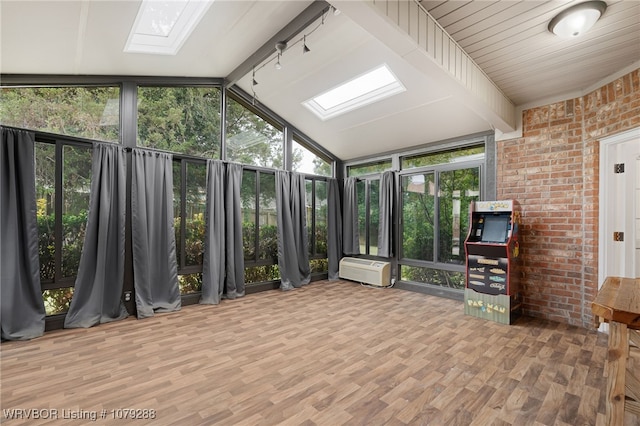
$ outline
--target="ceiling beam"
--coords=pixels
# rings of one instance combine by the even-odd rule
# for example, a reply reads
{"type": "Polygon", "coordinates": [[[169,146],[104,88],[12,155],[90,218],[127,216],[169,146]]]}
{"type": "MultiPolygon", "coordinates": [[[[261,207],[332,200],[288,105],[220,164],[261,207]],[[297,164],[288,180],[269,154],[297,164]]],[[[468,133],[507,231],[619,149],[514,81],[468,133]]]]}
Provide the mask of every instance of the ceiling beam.
{"type": "Polygon", "coordinates": [[[229,87],[234,84],[253,69],[255,66],[260,64],[269,58],[272,54],[276,52],[275,43],[282,41],[288,42],[302,32],[325,13],[332,6],[324,0],[316,0],[310,5],[257,50],[251,55],[240,65],[231,72],[225,79],[225,86],[229,87]]]}

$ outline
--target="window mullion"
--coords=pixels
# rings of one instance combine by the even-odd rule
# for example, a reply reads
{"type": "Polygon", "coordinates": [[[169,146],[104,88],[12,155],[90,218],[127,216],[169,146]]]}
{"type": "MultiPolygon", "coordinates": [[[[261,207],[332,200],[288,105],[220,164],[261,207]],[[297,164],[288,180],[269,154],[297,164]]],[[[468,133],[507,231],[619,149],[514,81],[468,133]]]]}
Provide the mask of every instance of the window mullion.
{"type": "Polygon", "coordinates": [[[255,225],[254,240],[254,257],[253,261],[258,262],[260,255],[259,251],[260,229],[260,221],[259,223],[260,215],[260,206],[259,202],[260,198],[260,190],[261,172],[256,170],[255,175],[255,214],[254,221],[255,225]]]}
{"type": "Polygon", "coordinates": [[[434,171],[434,213],[433,217],[434,223],[433,222],[434,232],[434,240],[433,255],[432,262],[439,262],[440,228],[439,224],[440,212],[440,199],[439,195],[440,191],[440,171],[434,171]]]}
{"type": "Polygon", "coordinates": [[[181,270],[185,268],[186,264],[186,198],[187,174],[186,170],[187,162],[183,160],[180,161],[181,166],[180,170],[181,174],[180,187],[180,214],[181,218],[180,223],[180,265],[179,269],[181,270]]]}

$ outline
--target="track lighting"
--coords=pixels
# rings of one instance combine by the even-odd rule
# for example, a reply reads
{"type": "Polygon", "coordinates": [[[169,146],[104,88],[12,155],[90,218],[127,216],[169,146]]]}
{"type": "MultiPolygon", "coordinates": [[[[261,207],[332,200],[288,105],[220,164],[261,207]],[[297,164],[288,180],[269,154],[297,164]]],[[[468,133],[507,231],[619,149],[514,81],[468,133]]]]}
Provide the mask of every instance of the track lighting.
{"type": "Polygon", "coordinates": [[[283,67],[282,66],[280,63],[280,53],[278,53],[277,58],[277,60],[274,66],[275,68],[275,69],[279,70],[283,67]]]}
{"type": "Polygon", "coordinates": [[[253,68],[252,77],[252,86],[258,85],[258,83],[255,79],[255,67],[253,68]]]}
{"type": "Polygon", "coordinates": [[[306,35],[304,35],[303,38],[303,54],[310,52],[310,50],[306,44],[306,35]]]}

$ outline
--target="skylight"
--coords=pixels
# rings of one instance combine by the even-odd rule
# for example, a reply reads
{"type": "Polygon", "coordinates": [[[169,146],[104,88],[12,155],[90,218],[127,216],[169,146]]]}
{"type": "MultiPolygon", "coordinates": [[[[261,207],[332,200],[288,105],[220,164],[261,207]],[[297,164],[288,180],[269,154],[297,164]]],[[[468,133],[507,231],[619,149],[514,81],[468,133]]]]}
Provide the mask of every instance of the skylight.
{"type": "Polygon", "coordinates": [[[134,53],[142,53],[168,55],[175,55],[195,28],[202,17],[210,7],[213,0],[209,1],[195,0],[174,0],[170,1],[152,0],[143,0],[123,52],[134,53]]]}
{"type": "Polygon", "coordinates": [[[400,81],[396,78],[387,65],[384,64],[364,74],[354,78],[330,90],[303,102],[304,106],[308,108],[322,120],[326,120],[402,92],[406,90],[400,81]]]}

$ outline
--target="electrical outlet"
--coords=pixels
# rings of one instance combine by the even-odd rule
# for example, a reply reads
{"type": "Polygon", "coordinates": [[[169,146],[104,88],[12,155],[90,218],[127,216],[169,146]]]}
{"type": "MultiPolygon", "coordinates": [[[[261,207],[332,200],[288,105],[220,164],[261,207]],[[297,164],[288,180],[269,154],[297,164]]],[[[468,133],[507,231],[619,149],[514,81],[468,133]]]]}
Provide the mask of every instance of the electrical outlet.
{"type": "Polygon", "coordinates": [[[131,291],[128,291],[124,293],[124,301],[127,302],[131,301],[131,295],[132,295],[131,291]]]}

